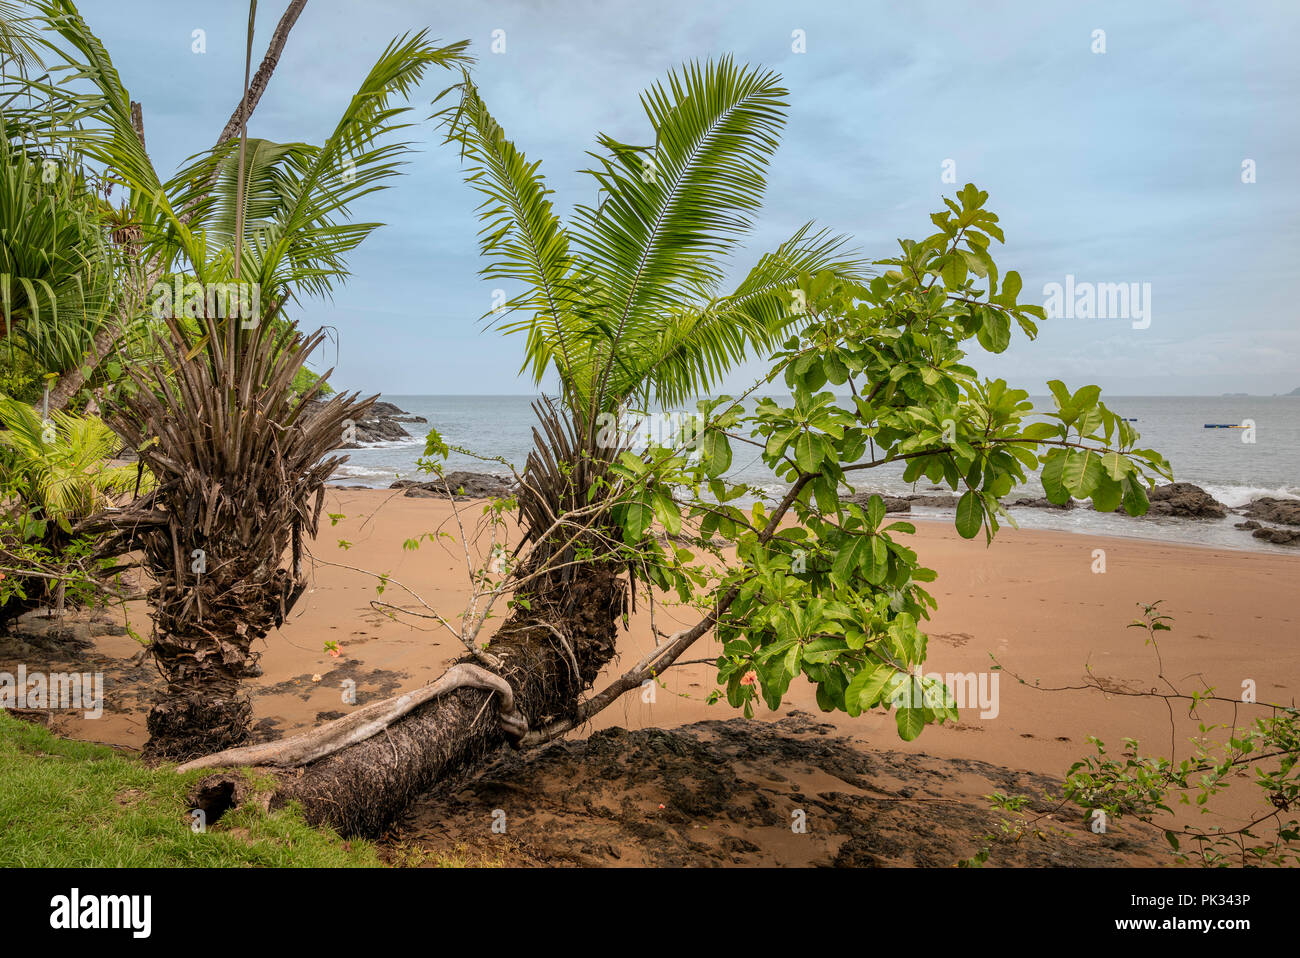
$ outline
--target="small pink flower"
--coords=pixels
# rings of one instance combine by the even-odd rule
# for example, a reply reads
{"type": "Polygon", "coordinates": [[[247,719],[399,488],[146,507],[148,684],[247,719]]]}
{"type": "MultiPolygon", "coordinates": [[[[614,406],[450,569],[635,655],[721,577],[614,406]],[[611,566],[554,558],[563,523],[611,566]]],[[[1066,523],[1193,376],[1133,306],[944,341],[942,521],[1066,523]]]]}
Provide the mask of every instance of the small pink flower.
{"type": "Polygon", "coordinates": [[[758,682],[756,673],[750,672],[743,677],[741,681],[741,686],[757,686],[758,682]]]}
{"type": "Polygon", "coordinates": [[[337,658],[341,656],[341,650],[337,648],[333,648],[328,650],[328,654],[332,657],[337,658]]]}

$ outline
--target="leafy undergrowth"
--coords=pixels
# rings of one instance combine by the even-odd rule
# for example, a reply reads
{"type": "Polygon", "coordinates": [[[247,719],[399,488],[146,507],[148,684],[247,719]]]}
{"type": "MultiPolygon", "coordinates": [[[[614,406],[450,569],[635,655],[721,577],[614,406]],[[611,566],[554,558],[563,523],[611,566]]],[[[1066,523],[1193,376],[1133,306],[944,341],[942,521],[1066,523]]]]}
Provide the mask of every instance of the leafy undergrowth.
{"type": "Polygon", "coordinates": [[[293,808],[267,812],[250,805],[231,811],[200,833],[193,831],[185,794],[204,771],[178,776],[170,764],[151,769],[136,759],[103,746],[57,738],[46,729],[14,718],[0,710],[0,866],[51,867],[225,867],[248,866],[287,867],[359,867],[384,865],[378,849],[372,843],[343,839],[333,832],[308,826],[293,808]]]}

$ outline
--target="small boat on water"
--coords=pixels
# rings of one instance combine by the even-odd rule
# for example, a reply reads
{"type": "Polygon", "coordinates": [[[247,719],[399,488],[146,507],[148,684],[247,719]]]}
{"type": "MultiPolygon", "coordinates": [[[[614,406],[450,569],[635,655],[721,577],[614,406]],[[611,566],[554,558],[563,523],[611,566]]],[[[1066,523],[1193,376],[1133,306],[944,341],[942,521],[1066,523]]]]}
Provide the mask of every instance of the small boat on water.
{"type": "Polygon", "coordinates": [[[1244,426],[1237,424],[1217,424],[1207,423],[1202,427],[1208,429],[1214,428],[1229,429],[1238,429],[1245,428],[1244,426]]]}

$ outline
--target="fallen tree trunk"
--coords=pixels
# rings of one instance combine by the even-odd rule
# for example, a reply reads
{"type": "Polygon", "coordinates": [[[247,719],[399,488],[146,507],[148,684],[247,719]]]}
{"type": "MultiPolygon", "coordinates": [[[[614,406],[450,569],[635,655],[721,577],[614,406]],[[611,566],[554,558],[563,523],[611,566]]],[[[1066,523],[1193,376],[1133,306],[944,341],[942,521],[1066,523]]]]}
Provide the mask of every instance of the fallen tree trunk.
{"type": "MultiPolygon", "coordinates": [[[[271,769],[277,783],[269,805],[275,809],[296,800],[312,825],[330,825],[346,835],[377,836],[394,823],[414,798],[434,788],[461,781],[481,769],[512,737],[502,726],[493,692],[475,687],[458,687],[419,705],[381,731],[297,769],[271,769]]],[[[531,611],[516,609],[492,640],[490,653],[501,663],[497,672],[513,689],[513,705],[531,727],[541,727],[573,715],[581,692],[590,687],[615,652],[616,624],[626,609],[627,585],[615,567],[598,564],[582,568],[563,590],[563,604],[542,618],[536,603],[531,611]]],[[[228,775],[217,775],[200,782],[191,797],[198,808],[205,804],[198,796],[216,793],[228,775]]],[[[475,664],[469,656],[457,665],[475,664]]]]}
{"type": "MultiPolygon", "coordinates": [[[[519,747],[536,747],[578,727],[618,697],[668,668],[726,612],[740,590],[733,585],[703,620],[675,634],[601,692],[580,704],[578,694],[592,685],[602,668],[615,656],[616,620],[627,612],[629,586],[611,564],[578,565],[559,589],[562,599],[544,603],[566,626],[567,636],[535,611],[514,613],[490,643],[498,674],[514,689],[512,699],[493,709],[493,692],[463,687],[450,676],[459,667],[476,667],[468,656],[426,690],[444,684],[455,691],[433,691],[428,701],[405,713],[399,696],[373,706],[376,720],[383,713],[404,715],[377,733],[300,768],[277,773],[277,787],[268,805],[274,808],[298,800],[311,824],[329,824],[345,834],[375,836],[392,824],[415,796],[465,779],[481,769],[507,740],[519,747]]],[[[237,804],[250,793],[242,781],[228,774],[207,777],[190,793],[193,806],[227,808],[232,795],[237,804]]],[[[772,539],[791,504],[814,475],[804,474],[794,483],[759,535],[760,543],[772,539]]],[[[314,745],[340,742],[371,716],[354,716],[352,726],[342,719],[334,731],[310,737],[314,745]]],[[[274,745],[264,754],[290,758],[305,745],[292,739],[274,745]]],[[[190,764],[194,767],[227,763],[214,756],[190,764]]]]}

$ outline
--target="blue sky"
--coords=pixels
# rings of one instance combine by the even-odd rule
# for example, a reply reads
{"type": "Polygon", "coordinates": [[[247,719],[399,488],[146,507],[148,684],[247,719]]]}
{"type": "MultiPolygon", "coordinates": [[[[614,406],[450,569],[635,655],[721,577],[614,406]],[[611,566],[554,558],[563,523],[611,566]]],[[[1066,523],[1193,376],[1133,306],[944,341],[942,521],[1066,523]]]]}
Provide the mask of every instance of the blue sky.
{"type": "MultiPolygon", "coordinates": [[[[543,169],[562,209],[593,200],[593,186],[580,170],[599,130],[628,143],[652,140],[637,94],[683,60],[726,54],[782,72],[790,92],[790,117],[753,235],[734,260],[734,276],[809,219],[852,235],[863,254],[891,256],[897,238],[927,236],[941,196],[970,181],[987,191],[1008,237],[998,265],[1021,271],[1028,299],[1052,282],[1151,283],[1150,326],[1136,330],[1128,319],[1055,319],[1033,344],[1017,334],[1006,354],[974,356],[978,368],[1041,394],[1044,381],[1097,382],[1113,394],[1275,393],[1300,387],[1300,324],[1290,284],[1300,246],[1300,60],[1293,51],[1300,21],[1297,3],[1087,2],[676,2],[311,0],[292,34],[273,81],[250,124],[250,134],[281,141],[323,139],[373,61],[394,35],[426,27],[443,40],[470,39],[481,93],[510,136],[543,169]],[[505,30],[505,54],[491,53],[493,30],[505,30]],[[955,162],[956,186],[940,180],[946,159],[955,162]],[[1257,181],[1242,183],[1243,161],[1254,160],[1257,181]],[[806,36],[806,53],[791,50],[796,29],[806,36]],[[1105,53],[1093,52],[1095,30],[1105,30],[1105,53]]],[[[518,373],[521,344],[480,324],[495,285],[479,280],[474,193],[463,184],[458,160],[426,123],[411,133],[420,149],[393,188],[358,205],[355,217],[387,223],[351,258],[354,278],[329,301],[305,302],[297,317],[305,328],[330,325],[338,331],[336,386],[389,393],[532,393],[518,373]]],[[[213,141],[240,96],[247,7],[241,0],[82,0],[81,10],[106,44],[134,98],[142,101],[151,156],[164,174],[213,141]],[[206,32],[206,54],[191,50],[196,28],[206,32]]],[[[285,4],[260,3],[257,59],[285,4]]],[[[414,101],[418,120],[450,75],[438,73],[414,101]]],[[[753,365],[733,375],[732,389],[752,379],[753,365]]],[[[320,367],[336,361],[331,345],[320,367]]]]}

